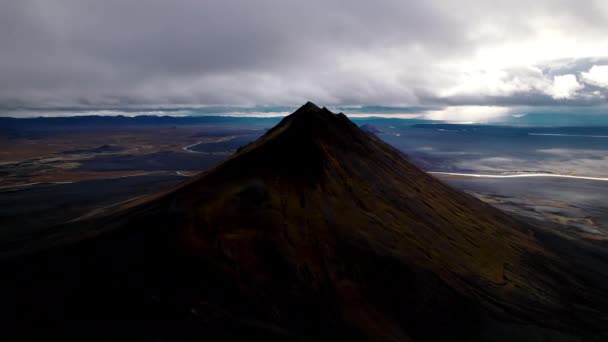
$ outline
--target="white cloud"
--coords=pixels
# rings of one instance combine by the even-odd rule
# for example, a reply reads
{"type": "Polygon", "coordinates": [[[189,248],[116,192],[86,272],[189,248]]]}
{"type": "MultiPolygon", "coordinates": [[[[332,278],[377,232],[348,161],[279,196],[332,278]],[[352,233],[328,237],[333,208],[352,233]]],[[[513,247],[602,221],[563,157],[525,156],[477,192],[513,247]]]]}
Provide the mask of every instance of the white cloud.
{"type": "Polygon", "coordinates": [[[573,74],[568,74],[564,75],[554,76],[553,82],[553,86],[551,90],[551,95],[556,99],[570,99],[576,96],[577,92],[578,91],[584,88],[584,85],[579,83],[575,75],[573,74]]]}
{"type": "Polygon", "coordinates": [[[533,90],[546,88],[548,83],[541,70],[533,67],[525,67],[514,69],[488,68],[482,70],[478,70],[476,65],[465,67],[460,75],[455,81],[455,85],[439,93],[441,97],[447,97],[462,95],[509,96],[518,93],[528,92],[533,90]]]}
{"type": "Polygon", "coordinates": [[[305,2],[261,0],[257,1],[185,0],[173,1],[149,0],[144,11],[138,0],[58,0],[0,1],[0,40],[4,44],[0,60],[0,104],[15,107],[31,106],[201,104],[249,105],[264,104],[298,105],[310,99],[324,105],[366,104],[398,105],[497,105],[501,104],[532,105],[584,100],[602,104],[602,97],[589,87],[582,91],[583,83],[608,87],[608,72],[600,59],[608,56],[608,5],[598,0],[591,5],[581,0],[497,0],[493,1],[469,0],[390,0],[366,1],[310,0],[305,2]],[[579,68],[572,68],[573,61],[600,58],[579,68]]]}
{"type": "Polygon", "coordinates": [[[608,65],[593,65],[591,69],[587,72],[581,72],[581,76],[584,82],[597,86],[602,87],[608,87],[608,65]]]}
{"type": "Polygon", "coordinates": [[[493,106],[452,106],[439,110],[431,111],[425,114],[425,118],[433,120],[460,121],[458,122],[485,122],[490,119],[506,115],[509,113],[510,109],[505,107],[493,106]]]}

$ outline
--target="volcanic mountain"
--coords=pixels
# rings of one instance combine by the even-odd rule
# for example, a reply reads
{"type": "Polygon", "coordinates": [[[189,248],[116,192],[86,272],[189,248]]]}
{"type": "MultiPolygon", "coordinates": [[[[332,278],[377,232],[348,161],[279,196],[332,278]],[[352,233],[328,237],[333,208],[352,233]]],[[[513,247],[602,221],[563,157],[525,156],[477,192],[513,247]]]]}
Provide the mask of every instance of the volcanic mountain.
{"type": "Polygon", "coordinates": [[[604,245],[527,224],[446,185],[415,167],[398,151],[371,134],[362,131],[344,115],[307,103],[256,141],[244,147],[226,161],[171,190],[129,202],[116,209],[91,215],[53,229],[43,241],[33,242],[27,254],[8,257],[2,262],[3,280],[0,289],[2,322],[8,326],[0,334],[37,335],[86,335],[102,339],[109,336],[129,335],[157,340],[239,338],[322,340],[340,339],[412,341],[455,340],[579,341],[608,338],[608,264],[604,245]]]}

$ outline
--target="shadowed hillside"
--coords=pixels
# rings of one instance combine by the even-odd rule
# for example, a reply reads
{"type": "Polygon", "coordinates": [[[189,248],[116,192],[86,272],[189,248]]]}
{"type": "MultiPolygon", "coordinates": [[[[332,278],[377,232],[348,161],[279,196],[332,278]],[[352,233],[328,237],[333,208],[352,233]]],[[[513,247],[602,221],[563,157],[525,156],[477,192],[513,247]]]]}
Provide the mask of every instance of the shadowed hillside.
{"type": "Polygon", "coordinates": [[[10,322],[2,334],[135,335],[152,338],[205,337],[325,340],[336,338],[412,341],[444,340],[545,341],[603,340],[608,330],[608,259],[603,246],[550,233],[544,228],[534,228],[430,177],[402,158],[402,154],[349,121],[347,117],[307,103],[256,141],[243,148],[231,158],[173,190],[125,204],[117,210],[56,227],[45,239],[24,244],[25,255],[7,257],[3,264],[2,309],[3,322],[10,322]]]}

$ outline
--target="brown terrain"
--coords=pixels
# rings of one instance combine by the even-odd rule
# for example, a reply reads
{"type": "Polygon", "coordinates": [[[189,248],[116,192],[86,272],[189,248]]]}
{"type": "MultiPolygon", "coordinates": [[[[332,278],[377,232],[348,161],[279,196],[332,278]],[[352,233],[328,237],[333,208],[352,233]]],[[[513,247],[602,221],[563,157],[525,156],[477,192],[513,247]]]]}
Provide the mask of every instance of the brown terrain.
{"type": "Polygon", "coordinates": [[[258,139],[224,162],[169,191],[131,201],[111,210],[50,229],[45,236],[27,241],[10,250],[4,250],[3,281],[0,287],[2,322],[6,325],[0,334],[26,336],[34,335],[89,336],[88,340],[130,335],[152,340],[201,339],[332,340],[339,339],[409,341],[602,341],[608,339],[608,256],[605,243],[551,232],[550,227],[532,226],[435,179],[402,158],[402,154],[369,133],[365,133],[345,117],[308,103],[258,139]]]}
{"type": "Polygon", "coordinates": [[[81,169],[82,162],[97,157],[144,156],[156,153],[164,153],[187,154],[183,147],[200,142],[217,141],[226,137],[195,137],[196,134],[207,131],[210,127],[200,126],[179,126],[181,127],[119,128],[101,128],[83,131],[76,129],[72,131],[48,132],[40,135],[15,137],[0,134],[0,147],[0,187],[5,187],[37,182],[72,182],[96,179],[103,179],[142,174],[150,170],[142,170],[94,171],[81,169]]]}

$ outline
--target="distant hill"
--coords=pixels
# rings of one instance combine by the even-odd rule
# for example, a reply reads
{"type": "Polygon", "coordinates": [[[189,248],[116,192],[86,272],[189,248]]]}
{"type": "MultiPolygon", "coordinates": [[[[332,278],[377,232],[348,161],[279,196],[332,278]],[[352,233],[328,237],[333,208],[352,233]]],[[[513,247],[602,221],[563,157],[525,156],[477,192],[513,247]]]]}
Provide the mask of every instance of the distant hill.
{"type": "Polygon", "coordinates": [[[108,153],[112,153],[124,151],[125,149],[124,147],[111,145],[103,145],[94,148],[86,149],[82,149],[72,150],[62,151],[61,154],[87,154],[108,153]]]}
{"type": "Polygon", "coordinates": [[[250,124],[252,128],[259,129],[272,126],[278,122],[281,118],[274,118],[211,116],[159,116],[151,115],[127,116],[108,116],[86,115],[88,116],[22,118],[0,117],[0,135],[5,135],[18,137],[29,136],[33,133],[39,135],[57,131],[90,130],[137,127],[151,127],[162,126],[176,127],[185,126],[229,124],[244,125],[250,124]]]}
{"type": "Polygon", "coordinates": [[[557,341],[602,340],[608,337],[608,261],[605,245],[574,240],[531,226],[440,182],[403,159],[398,151],[352,123],[347,117],[307,103],[262,136],[222,163],[170,191],[132,201],[115,210],[54,228],[44,240],[22,242],[2,264],[3,278],[0,288],[2,321],[8,326],[0,334],[88,335],[97,338],[128,335],[155,340],[245,339],[286,340],[498,341],[557,341]],[[13,254],[21,248],[23,255],[13,254]]]}
{"type": "Polygon", "coordinates": [[[369,133],[375,134],[382,133],[382,131],[375,126],[371,124],[364,124],[360,126],[361,130],[362,130],[369,133]]]}

